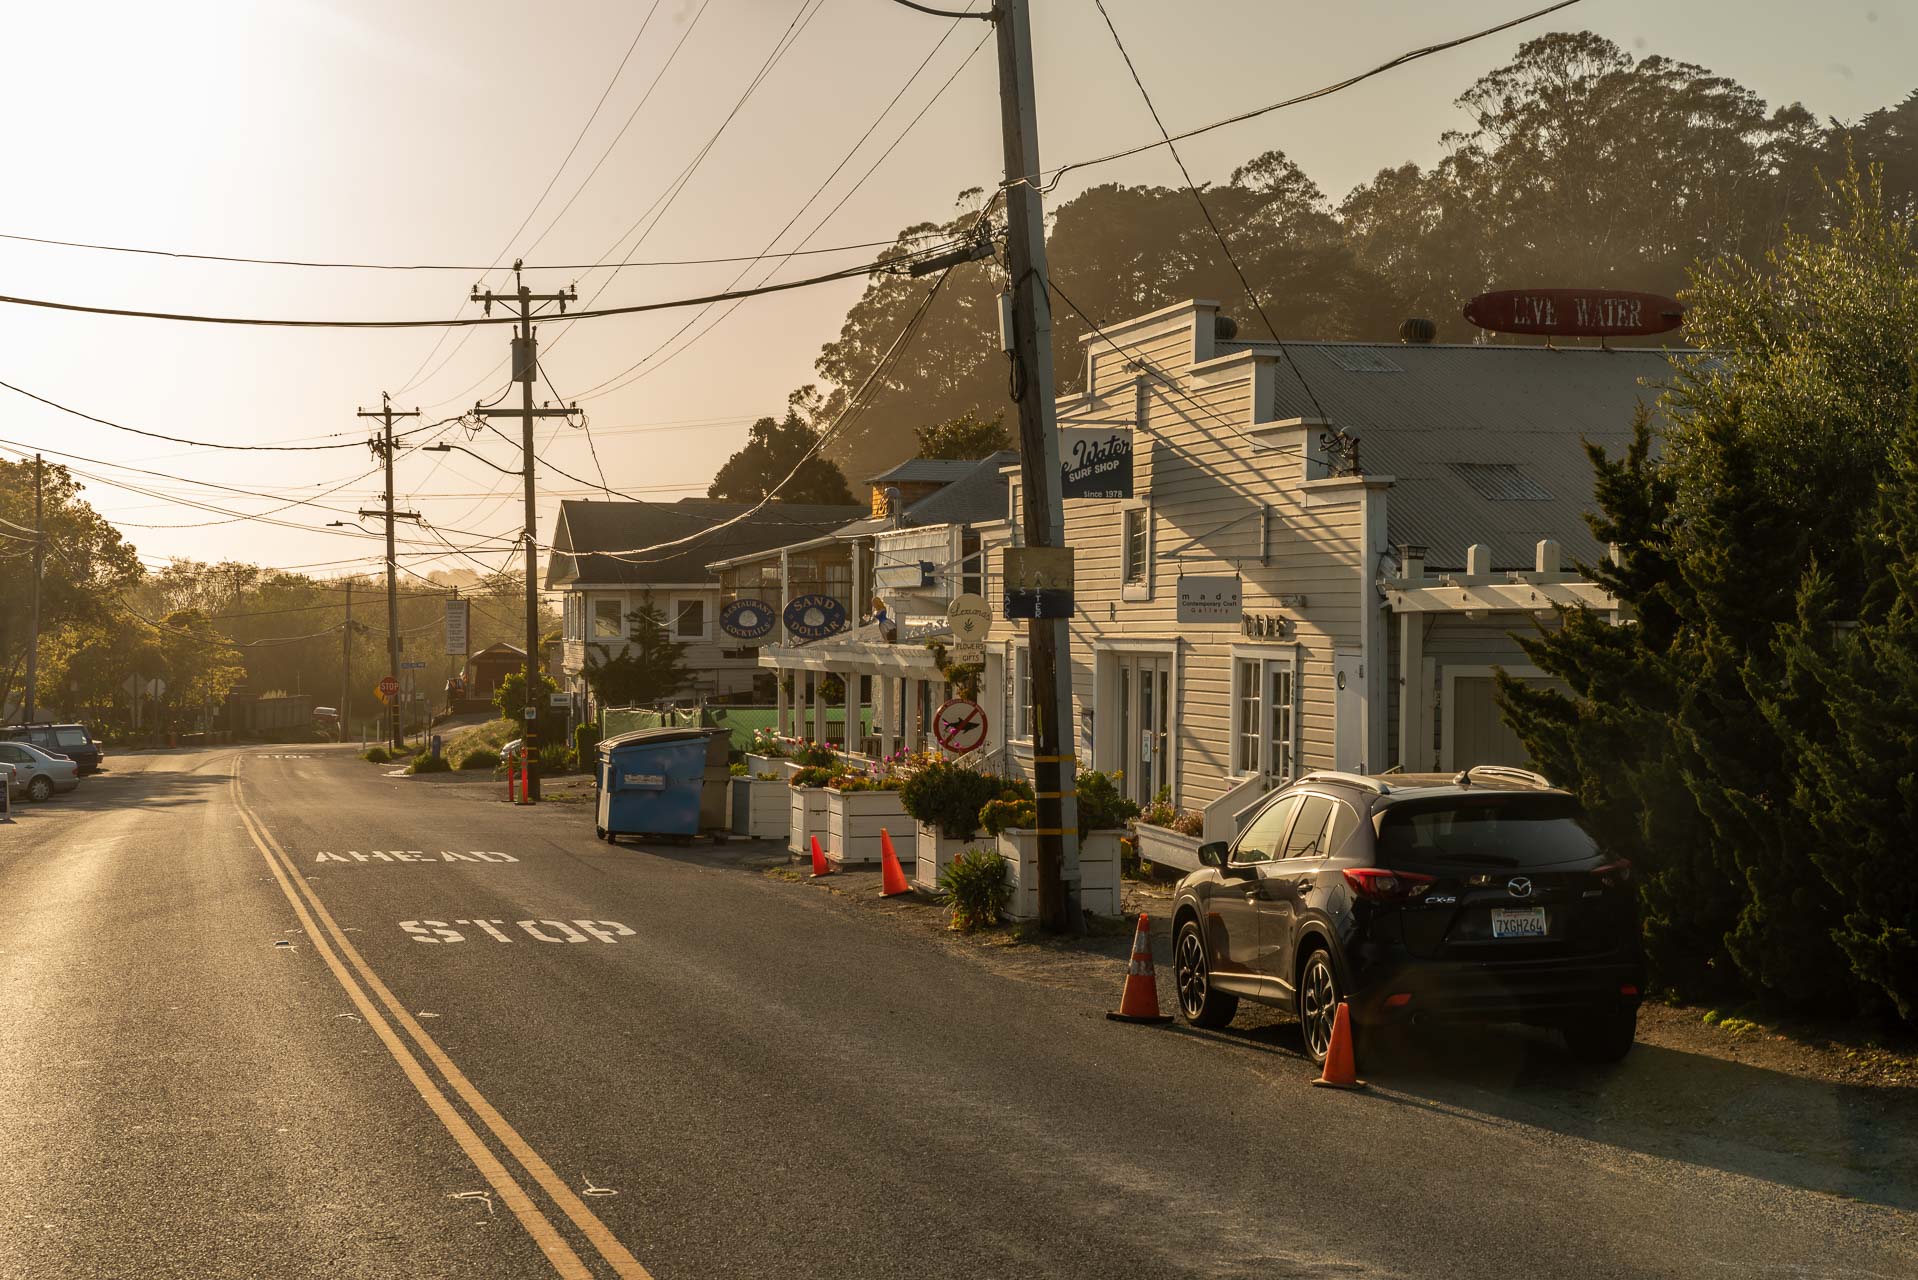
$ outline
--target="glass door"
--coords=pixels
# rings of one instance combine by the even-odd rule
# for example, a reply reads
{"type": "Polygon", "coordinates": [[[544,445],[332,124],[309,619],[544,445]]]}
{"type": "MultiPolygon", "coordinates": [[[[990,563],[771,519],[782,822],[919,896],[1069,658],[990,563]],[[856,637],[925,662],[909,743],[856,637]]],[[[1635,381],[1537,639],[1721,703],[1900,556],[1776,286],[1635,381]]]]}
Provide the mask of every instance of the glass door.
{"type": "Polygon", "coordinates": [[[1144,807],[1172,781],[1170,752],[1176,715],[1170,695],[1171,658],[1163,656],[1128,655],[1119,659],[1119,737],[1124,773],[1122,792],[1144,807]]]}

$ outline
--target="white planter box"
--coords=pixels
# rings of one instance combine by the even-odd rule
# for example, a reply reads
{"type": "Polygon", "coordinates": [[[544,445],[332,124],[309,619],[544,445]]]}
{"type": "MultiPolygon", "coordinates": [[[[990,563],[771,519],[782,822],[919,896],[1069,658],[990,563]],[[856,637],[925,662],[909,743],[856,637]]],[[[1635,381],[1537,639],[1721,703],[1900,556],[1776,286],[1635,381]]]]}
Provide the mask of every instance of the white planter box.
{"type": "Polygon", "coordinates": [[[788,838],[790,851],[805,856],[810,856],[810,838],[818,835],[823,849],[827,839],[826,822],[827,792],[824,788],[788,786],[788,838]]]}
{"type": "MultiPolygon", "coordinates": [[[[1121,908],[1119,839],[1125,832],[1118,830],[1090,831],[1081,845],[1079,890],[1081,910],[1099,915],[1118,916],[1121,908]]],[[[1038,874],[1036,830],[1011,828],[998,836],[998,850],[1007,862],[1007,877],[1012,889],[1006,915],[1017,922],[1038,919],[1037,892],[1038,874]]]]}
{"type": "Polygon", "coordinates": [[[1169,829],[1140,822],[1135,824],[1133,833],[1139,855],[1146,862],[1187,871],[1196,870],[1201,866],[1197,851],[1204,837],[1182,835],[1169,829]]]}
{"type": "Polygon", "coordinates": [[[991,846],[992,841],[980,831],[965,839],[954,839],[943,836],[938,827],[915,823],[915,864],[911,879],[914,886],[928,893],[939,892],[938,878],[947,866],[962,853],[970,849],[991,846]]]}
{"type": "Polygon", "coordinates": [[[914,860],[913,822],[903,808],[899,792],[886,790],[842,792],[828,788],[822,839],[828,858],[835,867],[881,865],[881,828],[893,837],[894,851],[903,864],[914,860]]]}
{"type": "Polygon", "coordinates": [[[751,839],[777,840],[786,838],[791,818],[788,788],[784,781],[771,781],[745,777],[732,778],[732,832],[751,839]]]}
{"type": "Polygon", "coordinates": [[[759,774],[769,772],[778,774],[780,781],[787,781],[798,767],[795,762],[785,757],[764,756],[747,753],[745,759],[749,772],[755,779],[759,774]]]}

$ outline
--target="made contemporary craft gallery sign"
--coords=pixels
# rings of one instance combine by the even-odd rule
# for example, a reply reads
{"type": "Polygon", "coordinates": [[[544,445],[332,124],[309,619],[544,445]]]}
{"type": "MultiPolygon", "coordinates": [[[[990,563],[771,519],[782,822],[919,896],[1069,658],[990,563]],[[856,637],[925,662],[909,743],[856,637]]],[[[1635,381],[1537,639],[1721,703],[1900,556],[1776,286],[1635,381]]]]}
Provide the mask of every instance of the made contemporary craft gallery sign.
{"type": "Polygon", "coordinates": [[[1241,580],[1236,576],[1188,575],[1177,578],[1177,621],[1181,624],[1208,623],[1228,623],[1236,626],[1240,623],[1243,613],[1241,580]]]}
{"type": "Polygon", "coordinates": [[[1132,434],[1130,430],[1103,428],[1068,428],[1059,430],[1063,498],[1068,499],[1131,498],[1134,492],[1132,434]]]}
{"type": "Polygon", "coordinates": [[[1657,294],[1601,289],[1494,290],[1468,300],[1462,312],[1465,319],[1482,328],[1498,332],[1529,335],[1600,337],[1648,335],[1676,329],[1683,321],[1684,307],[1677,300],[1657,294]]]}
{"type": "Polygon", "coordinates": [[[803,641],[823,640],[844,630],[847,624],[846,607],[834,597],[821,594],[808,594],[797,597],[786,606],[783,617],[787,631],[795,639],[803,641]]]}

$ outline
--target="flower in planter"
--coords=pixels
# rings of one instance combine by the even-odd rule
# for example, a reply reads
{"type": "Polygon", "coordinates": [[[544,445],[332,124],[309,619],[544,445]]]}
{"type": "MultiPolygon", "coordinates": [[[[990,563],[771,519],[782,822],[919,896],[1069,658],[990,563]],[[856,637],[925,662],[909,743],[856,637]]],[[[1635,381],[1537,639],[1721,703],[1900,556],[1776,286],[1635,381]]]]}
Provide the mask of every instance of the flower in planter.
{"type": "Polygon", "coordinates": [[[815,789],[825,787],[830,781],[840,775],[841,770],[833,766],[804,766],[795,772],[789,781],[789,787],[815,789]]]}
{"type": "Polygon", "coordinates": [[[1167,829],[1184,836],[1195,837],[1203,834],[1203,814],[1194,810],[1179,808],[1170,803],[1170,787],[1164,787],[1156,794],[1152,803],[1136,815],[1137,822],[1167,829]]]}
{"type": "Polygon", "coordinates": [[[1036,801],[1015,798],[992,800],[980,809],[978,817],[979,824],[990,834],[997,836],[1006,830],[1015,828],[1028,829],[1037,825],[1036,801]]]}

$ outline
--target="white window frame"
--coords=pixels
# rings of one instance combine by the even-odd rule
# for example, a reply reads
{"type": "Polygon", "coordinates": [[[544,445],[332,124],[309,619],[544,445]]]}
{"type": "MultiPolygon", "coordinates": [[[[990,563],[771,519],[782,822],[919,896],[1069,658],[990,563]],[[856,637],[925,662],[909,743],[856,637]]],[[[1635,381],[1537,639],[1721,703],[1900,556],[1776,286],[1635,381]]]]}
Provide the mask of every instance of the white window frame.
{"type": "Polygon", "coordinates": [[[1277,777],[1298,777],[1302,748],[1302,694],[1298,645],[1233,645],[1231,651],[1230,735],[1231,750],[1230,765],[1232,777],[1248,778],[1264,771],[1264,760],[1245,760],[1245,741],[1241,726],[1246,695],[1245,682],[1247,664],[1255,665],[1257,670],[1256,711],[1261,747],[1268,740],[1264,730],[1270,719],[1269,693],[1271,665],[1279,664],[1290,679],[1291,699],[1288,715],[1287,747],[1290,755],[1290,771],[1277,777]]]}
{"type": "Polygon", "coordinates": [[[710,641],[713,622],[712,609],[705,595],[673,595],[668,597],[667,628],[670,639],[685,642],[697,643],[710,641]],[[701,608],[701,627],[697,633],[682,632],[679,623],[684,607],[689,604],[698,604],[701,608]]]}
{"type": "Polygon", "coordinates": [[[1121,600],[1129,602],[1142,602],[1151,600],[1154,568],[1154,519],[1150,501],[1143,499],[1122,500],[1118,506],[1119,578],[1121,600]],[[1135,581],[1132,574],[1130,523],[1133,512],[1140,512],[1143,525],[1143,564],[1138,566],[1139,576],[1135,581]]]}
{"type": "Polygon", "coordinates": [[[609,596],[598,596],[593,599],[590,627],[590,639],[596,642],[622,641],[628,638],[629,630],[626,614],[630,611],[625,601],[617,597],[609,596]],[[609,604],[615,606],[616,611],[617,629],[613,635],[602,634],[599,627],[600,606],[609,604]]]}

